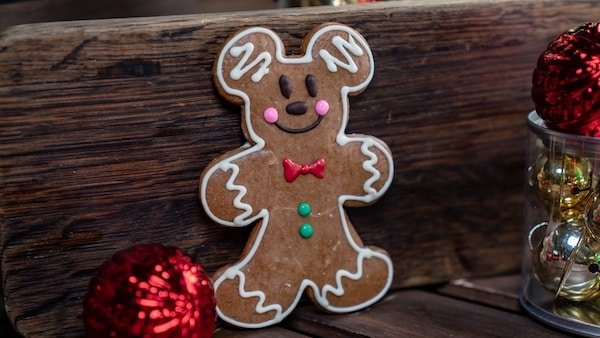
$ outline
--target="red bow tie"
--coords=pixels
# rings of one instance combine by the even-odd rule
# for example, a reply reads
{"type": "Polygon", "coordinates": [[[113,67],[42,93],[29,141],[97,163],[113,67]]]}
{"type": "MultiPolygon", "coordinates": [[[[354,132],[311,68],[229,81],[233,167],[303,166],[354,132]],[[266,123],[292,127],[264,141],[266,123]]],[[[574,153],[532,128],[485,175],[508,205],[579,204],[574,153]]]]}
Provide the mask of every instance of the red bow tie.
{"type": "Polygon", "coordinates": [[[316,159],[313,163],[309,164],[298,164],[294,162],[290,159],[287,158],[283,160],[284,176],[286,181],[290,183],[294,181],[300,174],[305,175],[310,173],[311,174],[318,178],[324,178],[325,160],[323,159],[316,159]]]}

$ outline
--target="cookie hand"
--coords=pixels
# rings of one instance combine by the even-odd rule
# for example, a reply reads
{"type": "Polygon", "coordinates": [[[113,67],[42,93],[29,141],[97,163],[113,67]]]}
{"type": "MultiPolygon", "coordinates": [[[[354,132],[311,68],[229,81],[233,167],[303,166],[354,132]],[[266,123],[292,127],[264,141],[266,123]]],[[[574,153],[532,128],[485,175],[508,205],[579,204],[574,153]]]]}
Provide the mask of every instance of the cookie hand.
{"type": "Polygon", "coordinates": [[[267,151],[261,151],[259,147],[246,145],[227,153],[212,162],[202,174],[200,180],[200,196],[202,205],[209,217],[220,224],[227,226],[239,227],[249,225],[264,216],[265,208],[263,199],[256,189],[249,188],[250,185],[269,185],[268,178],[274,175],[272,171],[276,168],[272,153],[267,151]],[[257,172],[264,175],[256,175],[257,172]]]}
{"type": "Polygon", "coordinates": [[[375,199],[382,195],[389,188],[393,174],[393,164],[391,161],[391,152],[384,142],[374,137],[369,136],[366,141],[361,144],[361,153],[370,158],[362,163],[362,168],[367,172],[371,173],[371,177],[363,184],[363,191],[375,199]]]}
{"type": "Polygon", "coordinates": [[[200,190],[201,202],[206,212],[212,219],[221,224],[231,226],[243,226],[249,224],[249,220],[253,214],[253,209],[251,205],[242,201],[247,193],[247,188],[235,181],[239,174],[239,166],[231,162],[223,161],[212,167],[204,174],[201,180],[200,190]],[[221,192],[224,188],[227,192],[221,192]],[[220,191],[216,195],[215,191],[220,191]]]}
{"type": "Polygon", "coordinates": [[[369,204],[373,202],[386,192],[389,187],[393,176],[393,164],[390,151],[386,144],[382,141],[372,136],[358,135],[353,135],[346,139],[344,146],[346,153],[351,154],[347,160],[356,174],[351,176],[351,180],[344,184],[350,190],[343,192],[347,195],[348,206],[359,206],[369,204]],[[357,152],[363,156],[356,156],[357,152]]]}

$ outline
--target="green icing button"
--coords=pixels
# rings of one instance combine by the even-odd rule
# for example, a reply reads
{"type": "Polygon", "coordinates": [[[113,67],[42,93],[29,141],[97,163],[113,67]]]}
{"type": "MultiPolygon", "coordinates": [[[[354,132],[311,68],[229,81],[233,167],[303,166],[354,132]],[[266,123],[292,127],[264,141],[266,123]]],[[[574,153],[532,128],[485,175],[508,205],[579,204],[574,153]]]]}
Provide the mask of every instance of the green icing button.
{"type": "Polygon", "coordinates": [[[306,217],[310,215],[311,213],[311,208],[309,204],[305,202],[303,202],[299,204],[297,210],[299,215],[303,217],[306,217]]]}
{"type": "Polygon", "coordinates": [[[314,233],[314,229],[312,225],[307,223],[305,223],[301,225],[299,229],[299,233],[303,238],[307,239],[311,237],[312,237],[313,233],[314,233]]]}

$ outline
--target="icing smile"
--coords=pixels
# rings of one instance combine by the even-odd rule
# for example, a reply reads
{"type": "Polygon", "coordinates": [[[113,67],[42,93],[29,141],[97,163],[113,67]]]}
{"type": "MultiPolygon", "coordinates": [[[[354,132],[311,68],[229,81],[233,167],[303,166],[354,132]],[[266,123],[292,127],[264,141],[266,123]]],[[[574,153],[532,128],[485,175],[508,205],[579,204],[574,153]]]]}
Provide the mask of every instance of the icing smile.
{"type": "Polygon", "coordinates": [[[309,125],[305,127],[299,128],[291,128],[283,126],[279,121],[275,122],[274,124],[281,130],[285,132],[292,133],[303,133],[313,129],[318,126],[318,125],[324,117],[319,115],[317,119],[312,123],[309,125]]]}

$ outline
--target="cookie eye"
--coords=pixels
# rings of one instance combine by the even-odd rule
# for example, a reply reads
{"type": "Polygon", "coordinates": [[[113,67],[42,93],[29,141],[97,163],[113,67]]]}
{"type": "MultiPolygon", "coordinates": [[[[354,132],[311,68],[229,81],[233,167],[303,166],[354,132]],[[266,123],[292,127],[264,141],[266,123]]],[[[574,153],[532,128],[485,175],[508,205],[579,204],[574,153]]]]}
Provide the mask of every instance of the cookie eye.
{"type": "Polygon", "coordinates": [[[279,79],[279,84],[281,93],[285,98],[289,99],[291,95],[292,89],[291,81],[290,81],[289,77],[285,75],[281,75],[279,79]]]}
{"type": "Polygon", "coordinates": [[[311,75],[307,75],[305,79],[305,84],[308,92],[311,97],[316,97],[317,95],[317,87],[316,80],[315,76],[311,75]]]}

